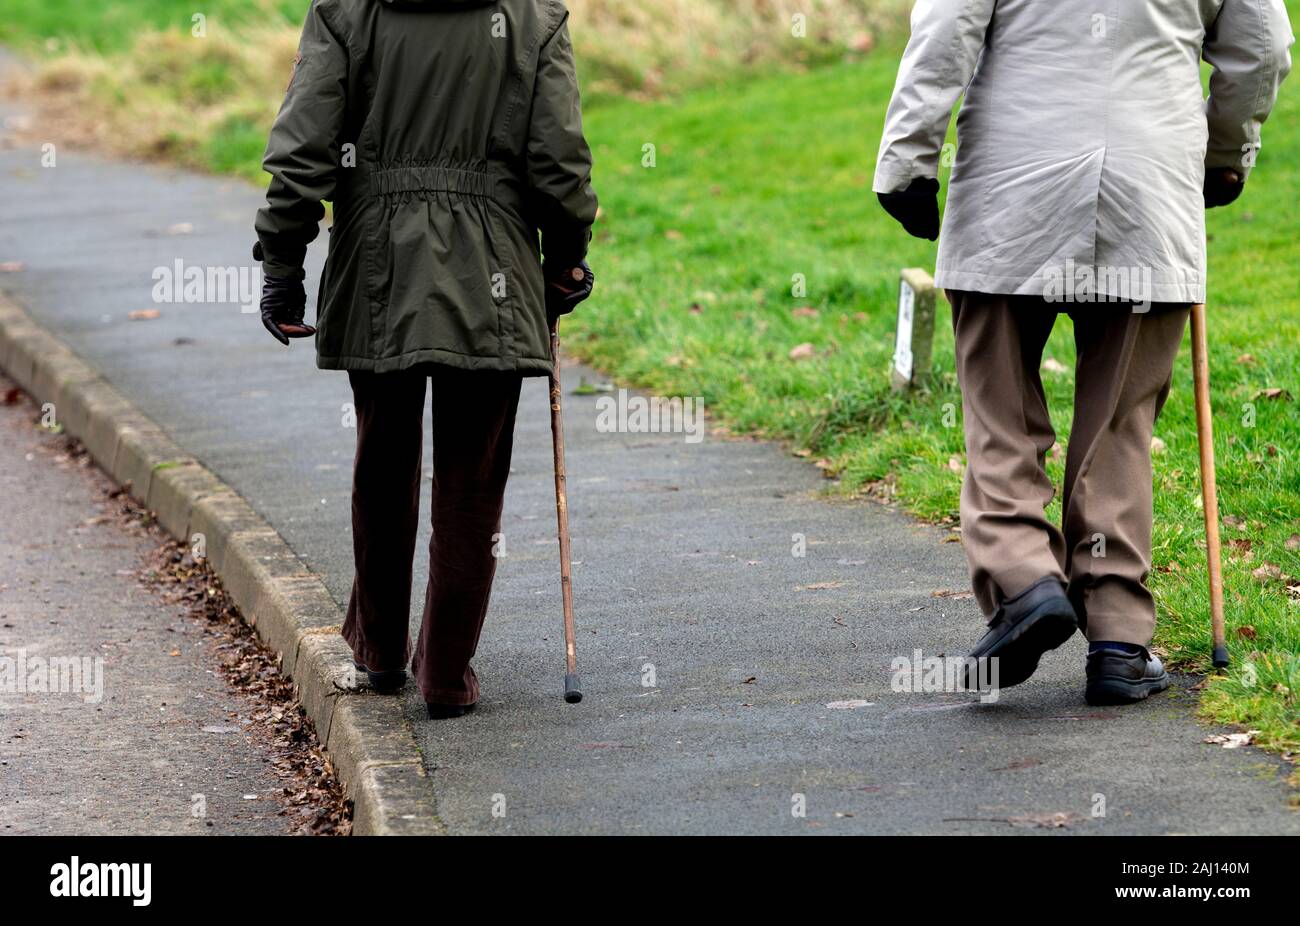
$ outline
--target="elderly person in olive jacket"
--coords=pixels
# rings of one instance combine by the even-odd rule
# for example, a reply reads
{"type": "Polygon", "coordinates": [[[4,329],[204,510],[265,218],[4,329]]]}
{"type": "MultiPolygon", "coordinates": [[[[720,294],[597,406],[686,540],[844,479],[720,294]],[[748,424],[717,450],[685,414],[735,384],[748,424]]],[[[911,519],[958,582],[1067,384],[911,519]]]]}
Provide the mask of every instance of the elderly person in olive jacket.
{"type": "Polygon", "coordinates": [[[410,662],[432,718],[460,716],[477,704],[480,686],[471,665],[488,605],[522,376],[547,374],[552,365],[549,331],[557,318],[588,295],[594,281],[585,259],[598,204],[590,183],[591,153],[584,138],[567,11],[561,0],[314,0],[307,16],[293,76],[270,137],[263,166],[271,176],[266,205],[258,214],[256,256],[264,262],[263,322],[277,340],[315,335],[318,367],[348,371],[354,394],[358,431],[352,510],[356,573],[343,632],[358,664],[378,690],[397,691],[410,662]],[[422,626],[413,650],[408,631],[414,550],[419,513],[425,392],[433,382],[432,540],[422,626]],[[327,263],[320,283],[316,328],[305,324],[304,256],[324,214],[323,200],[335,207],[327,263]]]}
{"type": "Polygon", "coordinates": [[[999,685],[1021,683],[1035,671],[1041,655],[1083,628],[1090,642],[1085,697],[1091,703],[1126,703],[1168,687],[1167,673],[1148,650],[1156,617],[1146,583],[1151,561],[1152,501],[1151,441],[1191,305],[1206,301],[1205,209],[1231,203],[1243,190],[1261,146],[1261,130],[1289,68],[1293,37],[1282,0],[1121,0],[1101,5],[1070,0],[919,0],[888,112],[873,185],[885,209],[917,238],[939,237],[938,168],[952,107],[964,92],[935,276],[952,303],[968,462],[961,501],[963,539],[977,599],[991,623],[971,656],[997,659],[999,685]],[[1075,410],[1067,455],[1061,528],[1044,516],[1055,491],[1043,465],[1055,439],[1039,374],[1044,346],[1060,311],[1071,315],[1077,349],[1075,410]],[[1200,59],[1211,64],[1208,99],[1202,98],[1200,59]]]}

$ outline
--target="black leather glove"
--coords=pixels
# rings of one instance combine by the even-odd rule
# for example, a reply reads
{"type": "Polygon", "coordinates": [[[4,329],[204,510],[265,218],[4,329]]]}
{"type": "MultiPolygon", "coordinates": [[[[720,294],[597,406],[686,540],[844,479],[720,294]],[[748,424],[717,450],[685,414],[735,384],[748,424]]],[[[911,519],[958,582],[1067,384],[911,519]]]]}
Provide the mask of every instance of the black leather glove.
{"type": "Polygon", "coordinates": [[[553,327],[558,318],[571,312],[582,302],[592,295],[596,277],[584,259],[575,267],[568,268],[556,274],[550,272],[549,267],[544,275],[546,279],[546,308],[549,321],[553,327]]]}
{"type": "MultiPolygon", "coordinates": [[[[302,338],[314,336],[317,329],[305,323],[306,292],[302,279],[288,279],[264,276],[261,301],[261,316],[264,326],[278,341],[287,346],[291,338],[302,338]]],[[[254,247],[253,254],[255,260],[261,261],[264,255],[259,241],[254,247]]]]}
{"type": "Polygon", "coordinates": [[[1231,168],[1211,168],[1206,171],[1203,190],[1206,209],[1230,204],[1239,197],[1244,188],[1244,183],[1237,171],[1231,168]]]}
{"type": "Polygon", "coordinates": [[[877,194],[882,207],[903,226],[909,235],[932,241],[937,239],[940,228],[940,220],[937,197],[939,186],[937,179],[914,178],[906,189],[897,192],[877,194]]]}

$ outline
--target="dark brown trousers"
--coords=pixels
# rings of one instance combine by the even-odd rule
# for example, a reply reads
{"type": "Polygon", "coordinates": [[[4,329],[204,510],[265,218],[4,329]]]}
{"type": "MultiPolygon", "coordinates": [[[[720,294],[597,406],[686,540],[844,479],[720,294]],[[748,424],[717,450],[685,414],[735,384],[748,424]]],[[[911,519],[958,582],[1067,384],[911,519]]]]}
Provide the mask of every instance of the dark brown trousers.
{"type": "Polygon", "coordinates": [[[1062,307],[1039,298],[950,291],[956,340],[957,372],[962,391],[967,465],[961,500],[962,535],[976,597],[986,615],[1039,579],[1051,575],[1066,583],[1089,639],[1148,645],[1155,627],[1155,605],[1145,583],[1151,566],[1153,487],[1151,448],[1154,424],[1169,393],[1172,369],[1189,316],[1189,305],[1154,304],[1143,314],[1124,304],[1090,303],[1071,308],[1076,348],[1074,416],[1068,446],[1062,498],[1063,522],[1058,528],[1044,514],[1056,491],[1044,465],[1056,439],[1040,377],[1043,351],[1062,307]]]}
{"type": "Polygon", "coordinates": [[[475,653],[490,598],[505,489],[508,477],[522,377],[515,374],[465,371],[431,365],[393,373],[350,372],[358,430],[353,486],[352,507],[355,578],[343,632],[357,660],[373,671],[404,669],[408,659],[426,702],[467,705],[478,701],[479,685],[470,661],[475,653]],[[432,532],[428,581],[418,642],[412,653],[409,632],[413,564],[420,506],[425,389],[431,380],[433,396],[432,532]]]}

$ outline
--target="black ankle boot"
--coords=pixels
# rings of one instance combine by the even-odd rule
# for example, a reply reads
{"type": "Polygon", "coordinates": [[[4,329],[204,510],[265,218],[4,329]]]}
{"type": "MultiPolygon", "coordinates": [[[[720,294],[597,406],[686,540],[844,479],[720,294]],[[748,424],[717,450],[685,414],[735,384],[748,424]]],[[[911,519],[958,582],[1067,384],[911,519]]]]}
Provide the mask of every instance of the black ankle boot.
{"type": "Polygon", "coordinates": [[[406,680],[406,671],[400,670],[372,671],[359,662],[354,661],[354,667],[357,671],[365,672],[370,687],[378,694],[395,694],[403,688],[406,680]]]}

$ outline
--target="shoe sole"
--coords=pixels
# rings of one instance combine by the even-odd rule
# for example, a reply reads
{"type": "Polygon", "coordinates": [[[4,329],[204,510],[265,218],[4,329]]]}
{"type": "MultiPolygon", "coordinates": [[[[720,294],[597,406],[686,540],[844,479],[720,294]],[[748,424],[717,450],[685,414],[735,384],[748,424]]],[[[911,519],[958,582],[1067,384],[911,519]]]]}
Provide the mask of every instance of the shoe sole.
{"type": "Polygon", "coordinates": [[[1136,681],[1115,677],[1106,677],[1088,682],[1085,691],[1085,702],[1091,706],[1108,706],[1128,704],[1147,699],[1150,695],[1166,690],[1171,683],[1166,672],[1159,678],[1136,681]]]}
{"type": "MultiPolygon", "coordinates": [[[[1000,637],[972,651],[968,658],[983,659],[998,658],[997,688],[1001,689],[1022,683],[1033,675],[1043,654],[1058,647],[1069,639],[1078,628],[1077,619],[1067,599],[1046,600],[1037,608],[1005,631],[1000,637]]],[[[963,677],[967,690],[979,690],[978,684],[972,685],[969,666],[963,677]]]]}

